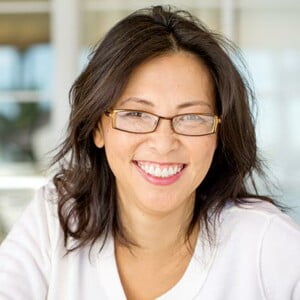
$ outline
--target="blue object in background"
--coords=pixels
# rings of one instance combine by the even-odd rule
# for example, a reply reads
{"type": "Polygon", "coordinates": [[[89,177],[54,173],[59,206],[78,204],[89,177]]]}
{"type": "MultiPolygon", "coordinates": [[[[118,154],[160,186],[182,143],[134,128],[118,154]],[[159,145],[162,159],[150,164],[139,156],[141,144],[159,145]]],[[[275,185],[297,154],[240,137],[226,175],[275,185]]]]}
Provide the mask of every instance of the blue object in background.
{"type": "MultiPolygon", "coordinates": [[[[6,101],[1,101],[0,110],[0,118],[3,117],[9,120],[13,120],[14,119],[19,115],[20,111],[18,103],[17,103],[14,101],[10,101],[10,99],[6,99],[6,101]]],[[[1,127],[1,122],[0,125],[1,127]]]]}
{"type": "Polygon", "coordinates": [[[0,68],[1,72],[0,81],[0,89],[3,90],[9,90],[18,89],[20,85],[21,81],[21,75],[20,77],[21,71],[21,57],[16,47],[10,46],[0,46],[0,68]]]}
{"type": "Polygon", "coordinates": [[[24,53],[23,60],[23,70],[22,74],[23,80],[22,87],[23,89],[38,90],[47,92],[51,91],[53,79],[53,52],[52,48],[50,44],[38,44],[31,47],[24,53]]]}
{"type": "Polygon", "coordinates": [[[36,130],[48,123],[51,108],[50,93],[51,95],[53,72],[53,56],[52,47],[48,44],[37,44],[21,52],[17,48],[10,46],[0,47],[0,165],[9,162],[33,162],[35,159],[32,141],[36,130]]]}

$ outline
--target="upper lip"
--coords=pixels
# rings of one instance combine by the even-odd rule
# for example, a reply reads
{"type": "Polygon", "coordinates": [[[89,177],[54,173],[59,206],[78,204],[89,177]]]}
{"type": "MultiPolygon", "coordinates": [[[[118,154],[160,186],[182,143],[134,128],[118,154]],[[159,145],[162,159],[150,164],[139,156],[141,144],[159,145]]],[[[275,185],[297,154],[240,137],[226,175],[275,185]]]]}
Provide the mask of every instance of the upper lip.
{"type": "Polygon", "coordinates": [[[185,166],[187,164],[180,162],[159,162],[155,161],[143,160],[135,160],[133,161],[147,164],[151,164],[163,166],[169,165],[167,166],[176,166],[181,165],[185,166]]]}

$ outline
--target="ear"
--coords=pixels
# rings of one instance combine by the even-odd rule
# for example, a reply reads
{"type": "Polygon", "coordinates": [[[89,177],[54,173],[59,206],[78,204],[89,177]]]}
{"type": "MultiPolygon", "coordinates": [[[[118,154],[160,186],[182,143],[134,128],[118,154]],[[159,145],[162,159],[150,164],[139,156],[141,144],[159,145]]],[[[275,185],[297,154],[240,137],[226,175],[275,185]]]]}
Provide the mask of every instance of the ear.
{"type": "Polygon", "coordinates": [[[103,132],[101,124],[101,122],[99,122],[97,127],[94,131],[93,136],[94,144],[97,146],[95,147],[102,148],[104,145],[104,141],[103,132]]]}

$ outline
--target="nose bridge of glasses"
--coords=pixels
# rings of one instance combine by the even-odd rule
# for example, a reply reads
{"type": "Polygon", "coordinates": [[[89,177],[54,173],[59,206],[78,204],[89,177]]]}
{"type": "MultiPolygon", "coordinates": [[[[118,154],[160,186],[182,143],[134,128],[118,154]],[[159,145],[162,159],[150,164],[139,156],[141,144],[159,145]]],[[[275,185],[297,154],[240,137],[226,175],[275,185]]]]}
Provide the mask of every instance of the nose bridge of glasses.
{"type": "Polygon", "coordinates": [[[169,117],[157,116],[157,122],[156,124],[155,131],[159,130],[159,127],[165,126],[169,128],[169,131],[170,129],[172,133],[175,133],[175,131],[173,127],[173,117],[169,117]],[[165,125],[162,124],[165,123],[165,125]]]}
{"type": "Polygon", "coordinates": [[[157,123],[155,128],[150,135],[149,135],[147,140],[151,148],[155,149],[156,152],[162,155],[166,155],[170,152],[175,150],[180,145],[180,141],[179,137],[176,133],[173,128],[172,122],[172,118],[164,117],[158,117],[157,119],[157,123]]]}

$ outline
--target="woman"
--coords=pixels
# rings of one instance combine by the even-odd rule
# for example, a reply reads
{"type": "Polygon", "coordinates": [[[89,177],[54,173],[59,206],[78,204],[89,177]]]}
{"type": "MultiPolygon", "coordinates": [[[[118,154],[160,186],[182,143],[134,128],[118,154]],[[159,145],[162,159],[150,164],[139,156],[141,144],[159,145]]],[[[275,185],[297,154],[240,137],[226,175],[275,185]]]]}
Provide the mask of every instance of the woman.
{"type": "Polygon", "coordinates": [[[300,230],[274,200],[250,191],[249,182],[253,182],[253,172],[262,172],[257,153],[253,120],[250,110],[251,92],[229,55],[224,49],[231,46],[204,27],[199,21],[183,11],[174,11],[167,7],[157,6],[133,13],[113,27],[96,49],[88,65],[73,85],[70,96],[72,107],[67,138],[55,159],[61,166],[52,183],[41,189],[30,206],[4,242],[0,251],[0,299],[7,299],[165,299],[231,299],[270,299],[275,300],[300,299],[300,230]]]}

